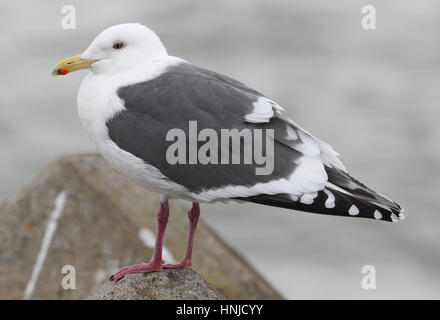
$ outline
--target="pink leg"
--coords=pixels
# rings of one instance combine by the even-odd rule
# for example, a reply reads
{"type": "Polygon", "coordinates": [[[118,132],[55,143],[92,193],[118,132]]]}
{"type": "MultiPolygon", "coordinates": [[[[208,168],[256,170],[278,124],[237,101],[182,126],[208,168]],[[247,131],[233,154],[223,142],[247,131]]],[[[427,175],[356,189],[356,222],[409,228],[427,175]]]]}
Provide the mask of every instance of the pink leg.
{"type": "Polygon", "coordinates": [[[194,237],[198,221],[200,214],[200,208],[198,203],[194,202],[191,209],[188,213],[190,223],[189,230],[189,235],[187,244],[187,248],[185,256],[181,262],[177,264],[167,264],[163,265],[163,268],[180,268],[191,267],[191,262],[192,252],[194,237]]]}
{"type": "Polygon", "coordinates": [[[126,275],[132,273],[145,273],[155,271],[159,271],[162,267],[162,254],[163,240],[166,227],[168,220],[169,212],[168,201],[164,201],[166,202],[161,203],[160,209],[157,215],[158,224],[158,228],[156,237],[156,241],[154,251],[152,257],[148,263],[143,263],[125,267],[121,269],[111,276],[110,280],[113,281],[113,280],[118,281],[126,275]]]}

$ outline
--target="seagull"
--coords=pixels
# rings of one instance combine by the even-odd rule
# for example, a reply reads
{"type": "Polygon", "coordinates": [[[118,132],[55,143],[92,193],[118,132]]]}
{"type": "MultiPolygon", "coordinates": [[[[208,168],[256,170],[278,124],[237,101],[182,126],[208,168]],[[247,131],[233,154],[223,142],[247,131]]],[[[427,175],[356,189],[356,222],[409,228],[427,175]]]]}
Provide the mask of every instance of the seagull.
{"type": "Polygon", "coordinates": [[[82,82],[77,97],[77,103],[80,120],[104,158],[117,170],[134,182],[161,195],[160,206],[157,216],[158,227],[153,255],[149,262],[124,267],[110,278],[116,282],[129,273],[158,271],[164,268],[190,268],[195,233],[200,214],[199,203],[234,200],[321,214],[365,218],[394,222],[404,218],[402,208],[395,202],[369,188],[349,175],[337,152],[328,144],[309,133],[283,114],[284,108],[261,93],[227,76],[197,66],[178,57],[170,56],[158,36],[146,26],[136,23],[128,23],[113,26],[101,32],[83,53],[61,61],[54,69],[52,75],[64,75],[84,68],[91,70],[82,82]],[[186,253],[182,261],[176,264],[165,264],[162,258],[163,239],[169,215],[168,199],[181,199],[193,202],[188,214],[189,230],[186,253]],[[248,151],[253,147],[255,152],[239,154],[242,149],[248,151]],[[228,133],[227,139],[222,139],[224,131],[228,133]],[[265,153],[267,162],[260,161],[265,153]]]}

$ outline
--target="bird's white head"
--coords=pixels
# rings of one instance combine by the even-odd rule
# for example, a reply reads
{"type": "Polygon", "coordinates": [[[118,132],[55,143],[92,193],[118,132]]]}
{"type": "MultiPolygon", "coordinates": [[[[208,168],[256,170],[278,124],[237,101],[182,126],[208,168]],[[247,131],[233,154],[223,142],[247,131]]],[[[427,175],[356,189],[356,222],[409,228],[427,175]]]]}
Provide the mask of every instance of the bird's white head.
{"type": "Polygon", "coordinates": [[[100,33],[82,54],[63,60],[54,68],[53,75],[64,75],[73,71],[89,68],[95,73],[104,74],[110,74],[129,69],[138,66],[143,63],[149,62],[167,55],[167,51],[156,34],[151,30],[145,26],[137,23],[129,23],[112,26],[100,33]]]}

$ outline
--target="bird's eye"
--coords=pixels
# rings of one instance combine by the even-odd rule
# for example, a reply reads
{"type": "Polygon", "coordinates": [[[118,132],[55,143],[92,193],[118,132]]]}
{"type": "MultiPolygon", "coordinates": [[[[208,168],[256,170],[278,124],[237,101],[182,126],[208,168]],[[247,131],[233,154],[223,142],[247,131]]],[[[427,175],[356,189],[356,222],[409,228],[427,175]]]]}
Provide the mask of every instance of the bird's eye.
{"type": "Polygon", "coordinates": [[[120,49],[124,47],[124,43],[122,42],[117,42],[113,45],[113,49],[117,49],[116,50],[120,49]]]}

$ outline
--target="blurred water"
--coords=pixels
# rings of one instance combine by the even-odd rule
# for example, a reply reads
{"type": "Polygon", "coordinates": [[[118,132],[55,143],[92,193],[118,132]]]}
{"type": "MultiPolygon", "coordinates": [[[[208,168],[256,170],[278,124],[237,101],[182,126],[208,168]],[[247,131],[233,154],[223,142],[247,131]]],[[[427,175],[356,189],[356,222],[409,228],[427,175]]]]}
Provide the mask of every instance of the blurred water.
{"type": "Polygon", "coordinates": [[[148,25],[159,34],[171,54],[182,57],[194,63],[232,76],[263,92],[286,108],[290,117],[316,135],[329,142],[340,152],[350,172],[375,189],[400,202],[406,208],[407,220],[396,224],[315,215],[252,205],[202,205],[204,218],[289,298],[440,298],[439,207],[436,200],[440,193],[440,130],[438,125],[440,93],[440,46],[438,34],[440,27],[440,3],[436,1],[368,1],[377,8],[377,30],[367,32],[360,28],[362,2],[350,1],[232,1],[68,1],[77,9],[77,30],[61,29],[61,8],[64,2],[37,1],[0,2],[1,51],[2,71],[0,75],[0,200],[12,195],[57,157],[67,154],[95,150],[78,121],[76,110],[76,94],[84,73],[79,72],[62,78],[49,77],[53,66],[61,59],[81,52],[100,31],[113,24],[136,21],[148,25]],[[375,265],[377,274],[377,290],[367,292],[361,288],[361,267],[367,264],[375,265]]]}

